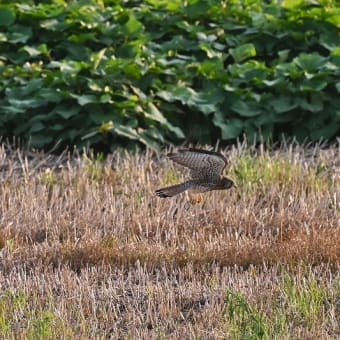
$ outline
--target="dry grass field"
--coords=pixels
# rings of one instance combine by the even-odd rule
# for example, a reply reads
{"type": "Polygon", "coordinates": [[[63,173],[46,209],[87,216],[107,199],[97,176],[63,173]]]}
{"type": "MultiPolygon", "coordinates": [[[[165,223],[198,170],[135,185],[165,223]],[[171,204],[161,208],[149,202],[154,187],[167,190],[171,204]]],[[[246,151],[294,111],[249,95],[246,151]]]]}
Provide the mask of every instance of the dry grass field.
{"type": "Polygon", "coordinates": [[[330,147],[289,145],[271,151],[244,145],[222,151],[229,159],[229,174],[238,186],[237,190],[208,193],[202,205],[191,205],[185,194],[171,199],[160,199],[153,194],[157,188],[180,181],[187,175],[187,171],[173,164],[162,155],[148,151],[134,155],[125,153],[106,158],[63,154],[59,157],[18,150],[2,143],[0,153],[0,286],[0,338],[9,339],[340,339],[340,149],[337,144],[330,147]]]}

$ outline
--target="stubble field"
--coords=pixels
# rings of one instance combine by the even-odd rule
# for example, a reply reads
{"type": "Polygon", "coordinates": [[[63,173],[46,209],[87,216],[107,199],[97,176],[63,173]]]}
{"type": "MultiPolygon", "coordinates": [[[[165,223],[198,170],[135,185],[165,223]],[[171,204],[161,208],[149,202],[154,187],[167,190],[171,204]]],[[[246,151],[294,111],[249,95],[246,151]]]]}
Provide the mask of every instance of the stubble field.
{"type": "Polygon", "coordinates": [[[2,143],[0,151],[0,249],[0,338],[55,339],[269,339],[338,339],[340,335],[340,222],[340,149],[337,144],[329,147],[288,145],[272,150],[241,144],[223,152],[229,159],[229,174],[239,189],[206,194],[203,204],[191,206],[185,194],[171,199],[160,199],[153,194],[157,188],[180,181],[188,175],[186,170],[170,163],[163,155],[148,151],[135,154],[115,154],[106,158],[65,153],[58,157],[47,154],[22,151],[2,143]]]}

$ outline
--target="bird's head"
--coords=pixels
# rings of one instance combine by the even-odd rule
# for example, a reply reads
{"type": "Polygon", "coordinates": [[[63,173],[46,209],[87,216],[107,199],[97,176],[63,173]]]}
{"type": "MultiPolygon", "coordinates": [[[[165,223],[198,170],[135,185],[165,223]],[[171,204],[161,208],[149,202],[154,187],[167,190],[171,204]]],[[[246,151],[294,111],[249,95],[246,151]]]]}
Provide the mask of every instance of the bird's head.
{"type": "Polygon", "coordinates": [[[225,177],[222,177],[220,184],[222,188],[227,189],[231,189],[229,188],[235,187],[235,185],[233,181],[225,177]]]}

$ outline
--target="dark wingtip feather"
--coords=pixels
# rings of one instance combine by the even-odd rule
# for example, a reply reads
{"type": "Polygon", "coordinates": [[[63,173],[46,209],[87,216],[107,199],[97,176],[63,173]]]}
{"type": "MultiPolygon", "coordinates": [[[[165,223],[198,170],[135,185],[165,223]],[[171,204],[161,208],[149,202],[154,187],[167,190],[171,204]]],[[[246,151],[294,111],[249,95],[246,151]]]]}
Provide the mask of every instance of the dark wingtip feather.
{"type": "Polygon", "coordinates": [[[159,189],[155,191],[156,196],[161,197],[159,198],[163,198],[172,197],[168,195],[162,190],[164,189],[159,189]]]}

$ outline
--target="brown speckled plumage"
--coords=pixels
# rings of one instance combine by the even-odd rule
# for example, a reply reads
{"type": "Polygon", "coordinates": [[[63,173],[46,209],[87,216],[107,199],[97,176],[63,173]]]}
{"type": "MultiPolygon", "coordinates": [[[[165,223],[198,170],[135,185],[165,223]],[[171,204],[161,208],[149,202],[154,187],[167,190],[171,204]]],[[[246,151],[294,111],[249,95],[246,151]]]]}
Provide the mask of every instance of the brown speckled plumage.
{"type": "Polygon", "coordinates": [[[233,186],[233,182],[229,179],[221,176],[227,163],[227,161],[224,156],[219,153],[215,152],[197,149],[182,149],[175,153],[171,153],[167,155],[171,160],[181,165],[189,168],[191,173],[191,179],[183,183],[156,190],[156,195],[163,198],[174,196],[187,190],[192,193],[201,193],[213,190],[222,190],[231,188],[233,186]]]}

